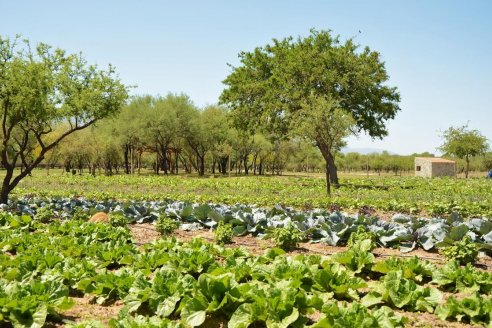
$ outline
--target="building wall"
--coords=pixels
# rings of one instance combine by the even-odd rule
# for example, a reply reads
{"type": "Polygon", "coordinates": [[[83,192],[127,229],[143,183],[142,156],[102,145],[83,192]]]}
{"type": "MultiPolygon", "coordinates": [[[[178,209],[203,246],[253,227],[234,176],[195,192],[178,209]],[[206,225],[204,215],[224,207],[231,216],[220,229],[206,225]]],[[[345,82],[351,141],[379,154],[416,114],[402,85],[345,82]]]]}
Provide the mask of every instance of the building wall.
{"type": "Polygon", "coordinates": [[[415,158],[415,176],[426,177],[455,176],[455,163],[451,162],[433,162],[424,158],[415,158]],[[420,167],[420,170],[417,168],[420,167]]]}
{"type": "Polygon", "coordinates": [[[445,176],[450,176],[454,177],[455,175],[455,163],[444,163],[434,162],[436,163],[432,163],[432,177],[445,176]]]}
{"type": "Polygon", "coordinates": [[[432,177],[432,164],[431,162],[424,159],[417,159],[416,157],[415,162],[415,176],[426,177],[432,177]],[[420,171],[417,170],[418,166],[420,166],[420,171]]]}

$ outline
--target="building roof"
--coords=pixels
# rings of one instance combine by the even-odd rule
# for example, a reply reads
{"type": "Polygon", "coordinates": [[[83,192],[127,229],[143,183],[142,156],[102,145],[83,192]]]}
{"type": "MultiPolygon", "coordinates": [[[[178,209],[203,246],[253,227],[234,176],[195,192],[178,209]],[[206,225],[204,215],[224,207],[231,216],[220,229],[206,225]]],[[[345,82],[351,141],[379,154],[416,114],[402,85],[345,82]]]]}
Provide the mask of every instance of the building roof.
{"type": "Polygon", "coordinates": [[[415,157],[415,159],[418,159],[428,161],[434,163],[455,163],[455,161],[449,160],[443,158],[433,157],[415,157]]]}

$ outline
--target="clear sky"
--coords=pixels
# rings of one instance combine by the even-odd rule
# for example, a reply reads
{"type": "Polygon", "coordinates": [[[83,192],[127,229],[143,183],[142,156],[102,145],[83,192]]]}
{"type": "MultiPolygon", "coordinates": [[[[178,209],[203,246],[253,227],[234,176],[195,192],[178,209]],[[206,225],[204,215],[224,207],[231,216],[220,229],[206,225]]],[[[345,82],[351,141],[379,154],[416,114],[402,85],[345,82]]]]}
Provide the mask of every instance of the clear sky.
{"type": "Polygon", "coordinates": [[[109,63],[115,65],[124,83],[137,86],[132,92],[136,94],[164,95],[170,92],[187,93],[198,106],[216,103],[223,88],[221,81],[231,72],[227,64],[238,64],[237,54],[266,44],[273,38],[308,35],[310,28],[329,29],[344,39],[356,36],[356,42],[381,53],[390,77],[390,84],[398,87],[402,98],[401,109],[396,118],[388,124],[389,134],[384,140],[373,142],[365,136],[350,138],[348,146],[352,148],[370,147],[389,150],[401,154],[426,151],[434,152],[441,143],[440,133],[451,126],[460,126],[469,123],[469,127],[481,131],[492,143],[492,1],[413,0],[335,1],[294,0],[152,1],[101,0],[69,1],[46,1],[0,0],[0,35],[13,37],[18,34],[35,42],[43,42],[74,52],[82,52],[88,61],[103,66],[109,63]]]}

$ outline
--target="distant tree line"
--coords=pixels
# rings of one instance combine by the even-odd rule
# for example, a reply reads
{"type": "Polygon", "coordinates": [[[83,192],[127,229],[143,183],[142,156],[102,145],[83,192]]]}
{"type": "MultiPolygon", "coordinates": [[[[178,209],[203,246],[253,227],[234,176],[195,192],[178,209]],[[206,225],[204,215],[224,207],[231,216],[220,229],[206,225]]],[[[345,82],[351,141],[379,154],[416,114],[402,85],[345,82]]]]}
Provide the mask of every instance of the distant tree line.
{"type": "MultiPolygon", "coordinates": [[[[194,105],[190,98],[183,94],[169,94],[164,97],[141,96],[133,98],[121,111],[117,116],[102,120],[96,125],[69,137],[45,157],[44,168],[49,169],[55,167],[62,168],[67,172],[79,174],[85,173],[110,175],[119,173],[136,174],[152,171],[156,174],[198,173],[199,174],[279,175],[285,172],[325,172],[326,167],[324,159],[318,148],[312,143],[302,139],[278,140],[271,136],[258,133],[253,135],[236,129],[227,110],[219,106],[209,106],[201,109],[194,105]]],[[[338,169],[343,172],[369,172],[373,174],[389,174],[400,175],[414,171],[414,156],[435,156],[427,153],[404,156],[384,152],[379,154],[338,153],[335,158],[338,169]]],[[[469,167],[473,171],[488,171],[492,161],[487,162],[487,157],[473,157],[469,167]]],[[[449,157],[457,161],[457,172],[464,171],[466,164],[465,160],[449,157]]],[[[64,126],[59,126],[61,132],[64,126]]]]}

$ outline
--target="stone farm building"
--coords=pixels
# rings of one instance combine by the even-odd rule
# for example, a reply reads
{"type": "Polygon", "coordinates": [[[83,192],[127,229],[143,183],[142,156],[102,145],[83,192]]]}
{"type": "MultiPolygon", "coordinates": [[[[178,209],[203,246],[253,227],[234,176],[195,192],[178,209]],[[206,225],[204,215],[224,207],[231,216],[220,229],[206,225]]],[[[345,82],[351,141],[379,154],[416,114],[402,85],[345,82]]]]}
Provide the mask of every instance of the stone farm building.
{"type": "Polygon", "coordinates": [[[453,161],[441,158],[427,157],[415,157],[415,176],[426,177],[452,176],[454,177],[456,174],[456,165],[455,161],[453,161]]]}

